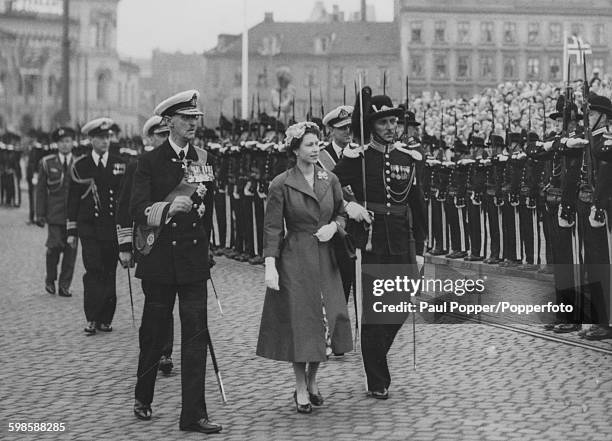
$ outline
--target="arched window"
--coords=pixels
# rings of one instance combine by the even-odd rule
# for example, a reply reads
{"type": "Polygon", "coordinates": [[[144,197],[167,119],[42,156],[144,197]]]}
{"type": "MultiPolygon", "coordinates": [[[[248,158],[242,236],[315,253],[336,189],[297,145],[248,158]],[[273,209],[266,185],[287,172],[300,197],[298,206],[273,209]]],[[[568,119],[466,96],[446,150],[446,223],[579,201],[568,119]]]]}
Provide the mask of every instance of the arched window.
{"type": "Polygon", "coordinates": [[[98,101],[107,101],[109,97],[110,81],[110,74],[107,72],[100,72],[97,76],[97,91],[96,96],[98,101]]]}

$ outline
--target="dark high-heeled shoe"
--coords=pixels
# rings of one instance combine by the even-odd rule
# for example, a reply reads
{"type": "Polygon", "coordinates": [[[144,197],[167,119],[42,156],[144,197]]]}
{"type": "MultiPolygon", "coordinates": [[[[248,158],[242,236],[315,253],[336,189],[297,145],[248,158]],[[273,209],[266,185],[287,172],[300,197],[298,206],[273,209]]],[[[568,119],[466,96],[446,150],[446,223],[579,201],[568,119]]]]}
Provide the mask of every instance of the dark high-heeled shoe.
{"type": "Polygon", "coordinates": [[[323,397],[320,393],[314,394],[309,391],[309,397],[310,401],[313,406],[322,406],[324,402],[324,398],[323,397]]]}
{"type": "Polygon", "coordinates": [[[297,400],[297,391],[294,391],[294,399],[296,406],[296,410],[299,414],[300,413],[308,414],[312,412],[312,406],[310,402],[307,404],[299,404],[297,400]]]}

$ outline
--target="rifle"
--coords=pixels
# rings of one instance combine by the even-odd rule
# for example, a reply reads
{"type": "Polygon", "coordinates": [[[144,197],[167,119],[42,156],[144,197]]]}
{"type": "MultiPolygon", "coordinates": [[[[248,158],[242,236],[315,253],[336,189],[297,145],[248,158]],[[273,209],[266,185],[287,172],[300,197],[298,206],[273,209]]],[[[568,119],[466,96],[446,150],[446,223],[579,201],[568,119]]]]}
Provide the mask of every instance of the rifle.
{"type": "Polygon", "coordinates": [[[546,119],[547,121],[546,108],[546,102],[547,101],[543,100],[543,133],[542,140],[543,138],[543,141],[547,134],[547,126],[546,119]]]}
{"type": "Polygon", "coordinates": [[[491,135],[495,134],[495,113],[493,103],[494,102],[490,101],[490,109],[492,121],[492,126],[491,131],[489,135],[489,142],[490,144],[491,136],[491,135]]]}
{"type": "Polygon", "coordinates": [[[258,126],[258,140],[261,139],[262,135],[261,130],[261,116],[260,99],[259,92],[257,92],[257,106],[258,126]]]}
{"type": "Polygon", "coordinates": [[[586,63],[586,56],[583,52],[583,67],[584,71],[583,94],[583,125],[585,136],[588,142],[583,151],[583,164],[581,172],[581,183],[579,191],[579,198],[585,202],[591,203],[594,190],[593,181],[593,166],[594,162],[593,153],[593,142],[592,131],[589,122],[589,113],[590,113],[588,100],[590,89],[587,78],[586,63]]]}
{"type": "Polygon", "coordinates": [[[563,112],[563,116],[562,137],[567,137],[569,132],[569,126],[570,114],[571,109],[570,105],[573,93],[573,89],[570,83],[571,71],[571,65],[568,59],[567,70],[567,79],[564,104],[563,112]]]}
{"type": "Polygon", "coordinates": [[[295,96],[293,96],[292,101],[292,119],[294,125],[296,123],[295,114],[295,96]]]}
{"type": "Polygon", "coordinates": [[[383,95],[386,95],[386,69],[383,73],[383,95]]]}
{"type": "MultiPolygon", "coordinates": [[[[409,93],[408,74],[406,77],[406,93],[405,108],[404,119],[404,123],[405,131],[408,126],[407,123],[408,118],[407,117],[407,112],[409,109],[409,93]]],[[[423,133],[425,129],[423,127],[423,133]]]]}
{"type": "Polygon", "coordinates": [[[252,96],[251,109],[249,119],[248,139],[251,140],[252,138],[252,128],[254,116],[255,100],[255,95],[252,96]]]}
{"type": "Polygon", "coordinates": [[[276,134],[278,140],[279,138],[279,123],[281,111],[282,90],[281,86],[280,85],[278,90],[279,96],[279,98],[277,114],[275,125],[275,130],[276,134]]]}
{"type": "MultiPolygon", "coordinates": [[[[321,120],[324,118],[325,114],[323,102],[322,89],[320,86],[320,104],[321,120]]],[[[323,129],[323,135],[324,137],[327,135],[326,132],[326,128],[324,124],[323,129]]]]}
{"type": "Polygon", "coordinates": [[[313,113],[312,106],[312,90],[313,89],[309,88],[309,110],[307,116],[307,121],[311,121],[312,117],[312,111],[313,113]]]}
{"type": "Polygon", "coordinates": [[[343,105],[346,105],[346,85],[343,84],[343,105]]]}
{"type": "Polygon", "coordinates": [[[440,118],[440,135],[438,144],[440,149],[444,148],[443,147],[442,142],[443,144],[444,132],[444,108],[442,105],[441,109],[440,118]]]}

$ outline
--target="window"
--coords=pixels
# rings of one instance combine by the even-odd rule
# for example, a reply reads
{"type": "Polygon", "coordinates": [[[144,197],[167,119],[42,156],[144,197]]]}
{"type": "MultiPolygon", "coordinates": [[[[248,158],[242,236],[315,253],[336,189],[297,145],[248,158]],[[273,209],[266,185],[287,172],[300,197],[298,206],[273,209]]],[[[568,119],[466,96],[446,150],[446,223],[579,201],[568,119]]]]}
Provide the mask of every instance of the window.
{"type": "Polygon", "coordinates": [[[571,34],[577,36],[583,37],[584,32],[584,28],[583,24],[579,23],[573,23],[571,26],[571,34]]]}
{"type": "Polygon", "coordinates": [[[461,43],[469,43],[470,35],[470,23],[468,22],[459,22],[458,25],[458,42],[461,43]]]}
{"type": "Polygon", "coordinates": [[[560,80],[561,78],[561,62],[559,58],[557,57],[551,57],[549,63],[549,72],[550,80],[560,80]]]}
{"type": "Polygon", "coordinates": [[[593,61],[593,70],[598,69],[600,73],[600,74],[604,72],[605,60],[602,58],[594,58],[593,61]]]}
{"type": "Polygon", "coordinates": [[[54,75],[52,75],[48,77],[47,82],[47,93],[48,97],[52,97],[56,95],[57,95],[57,81],[54,75]]]}
{"type": "Polygon", "coordinates": [[[119,106],[123,106],[123,87],[121,82],[119,82],[118,87],[118,100],[119,106]]]}
{"type": "Polygon", "coordinates": [[[314,42],[314,46],[315,54],[326,54],[329,50],[330,42],[330,38],[326,36],[322,36],[324,37],[317,37],[314,42]]]}
{"type": "Polygon", "coordinates": [[[508,57],[504,59],[504,78],[507,79],[513,79],[517,76],[516,65],[516,58],[514,57],[508,57]]]}
{"type": "Polygon", "coordinates": [[[412,22],[411,25],[411,42],[414,43],[421,43],[422,41],[422,22],[418,21],[420,22],[412,22]]]}
{"type": "MultiPolygon", "coordinates": [[[[257,87],[260,88],[267,88],[268,86],[268,77],[267,68],[268,67],[264,66],[262,71],[259,72],[257,76],[257,87]]],[[[218,68],[217,71],[218,73],[218,68]]]]}
{"type": "Polygon", "coordinates": [[[216,89],[219,85],[220,81],[220,68],[218,63],[213,63],[210,69],[211,75],[211,79],[212,87],[216,89]]]}
{"type": "Polygon", "coordinates": [[[344,74],[343,67],[334,67],[332,70],[332,86],[336,88],[343,87],[344,83],[344,74]]]}
{"type": "Polygon", "coordinates": [[[423,62],[423,57],[420,55],[414,55],[410,57],[411,59],[410,67],[411,77],[423,77],[424,73],[423,68],[424,60],[423,62]]]}
{"type": "Polygon", "coordinates": [[[445,41],[445,36],[446,22],[442,21],[437,21],[436,23],[435,21],[434,40],[437,43],[444,43],[445,41]]]}
{"type": "Polygon", "coordinates": [[[494,42],[493,29],[494,29],[493,22],[482,22],[481,25],[481,41],[484,43],[492,43],[494,42]]]}
{"type": "Polygon", "coordinates": [[[267,56],[275,56],[281,52],[281,46],[280,37],[277,35],[270,35],[262,38],[261,46],[258,51],[260,55],[267,56]]]}
{"type": "Polygon", "coordinates": [[[529,57],[527,63],[527,77],[530,79],[536,79],[539,77],[540,69],[540,61],[538,58],[534,57],[529,57]]]}
{"type": "Polygon", "coordinates": [[[234,87],[240,87],[242,82],[242,78],[241,69],[239,68],[234,71],[234,76],[233,83],[234,87]]]}
{"type": "Polygon", "coordinates": [[[537,43],[539,42],[540,30],[540,24],[537,22],[533,22],[528,24],[528,43],[533,44],[537,43]]]}
{"type": "Polygon", "coordinates": [[[447,56],[442,54],[434,56],[434,79],[443,79],[447,78],[447,56]]]}
{"type": "Polygon", "coordinates": [[[605,43],[604,38],[605,40],[605,28],[603,24],[595,24],[593,30],[593,44],[598,45],[604,45],[605,43]]]}
{"type": "Polygon", "coordinates": [[[561,44],[562,42],[562,27],[560,23],[551,23],[549,26],[549,38],[550,44],[561,44]]]}
{"type": "Polygon", "coordinates": [[[516,23],[512,22],[505,22],[504,25],[504,42],[507,43],[515,43],[517,38],[516,33],[516,23]]]}
{"type": "Polygon", "coordinates": [[[470,59],[469,55],[459,55],[457,59],[457,78],[462,79],[467,79],[470,75],[470,59]]]}
{"type": "Polygon", "coordinates": [[[486,79],[493,79],[494,72],[493,71],[493,57],[489,55],[482,55],[480,61],[480,73],[481,78],[486,79]]]}
{"type": "Polygon", "coordinates": [[[109,95],[110,79],[110,75],[106,72],[100,72],[97,77],[97,81],[96,96],[98,101],[104,101],[108,100],[109,95]]]}
{"type": "Polygon", "coordinates": [[[24,78],[24,89],[25,95],[26,97],[35,95],[35,81],[36,77],[33,75],[25,75],[24,78]]]}

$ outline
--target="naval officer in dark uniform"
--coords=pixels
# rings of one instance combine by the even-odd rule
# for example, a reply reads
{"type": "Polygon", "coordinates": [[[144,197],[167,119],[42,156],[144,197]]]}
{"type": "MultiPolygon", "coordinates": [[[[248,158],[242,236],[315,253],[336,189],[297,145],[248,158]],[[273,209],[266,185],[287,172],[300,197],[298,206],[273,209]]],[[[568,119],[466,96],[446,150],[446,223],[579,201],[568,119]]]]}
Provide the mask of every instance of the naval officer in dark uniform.
{"type": "Polygon", "coordinates": [[[164,344],[168,338],[168,324],[178,293],[181,327],[182,409],[179,426],[181,430],[209,433],[218,433],[223,427],[209,421],[205,401],[205,367],[209,335],[207,325],[207,280],[210,276],[208,250],[212,220],[214,193],[212,171],[206,174],[210,177],[194,185],[187,179],[196,166],[207,171],[207,152],[192,145],[199,119],[202,115],[197,106],[198,91],[189,90],[168,98],[157,106],[154,113],[166,119],[170,132],[169,139],[156,149],[143,155],[138,161],[130,203],[130,213],[136,224],[135,246],[140,255],[135,276],[141,279],[145,300],[140,331],[140,353],[135,392],[134,414],[141,420],[150,420],[157,371],[164,344]]]}
{"type": "MultiPolygon", "coordinates": [[[[351,119],[353,110],[352,106],[343,105],[336,108],[324,116],[323,123],[330,129],[331,137],[331,141],[324,146],[319,153],[319,164],[327,170],[332,171],[342,156],[345,148],[351,148],[351,119]]],[[[341,275],[344,293],[346,301],[348,302],[352,286],[354,286],[355,270],[354,261],[343,256],[338,262],[341,275]]]]}
{"type": "Polygon", "coordinates": [[[58,278],[57,269],[61,255],[62,259],[58,287],[59,295],[63,297],[71,297],[70,288],[73,276],[77,252],[77,246],[68,246],[66,224],[68,195],[71,178],[70,170],[74,161],[72,153],[74,134],[74,130],[68,127],[60,127],[52,133],[52,139],[58,146],[58,152],[43,157],[40,162],[38,172],[38,180],[36,188],[36,212],[37,224],[41,227],[48,224],[45,290],[50,294],[56,294],[55,282],[58,278]]]}
{"type": "MultiPolygon", "coordinates": [[[[352,220],[363,221],[372,224],[371,248],[362,242],[356,244],[362,248],[362,264],[413,264],[417,265],[415,242],[423,244],[426,236],[426,208],[422,192],[416,181],[416,163],[422,160],[422,154],[416,149],[410,149],[403,143],[395,142],[398,119],[404,117],[403,109],[394,107],[390,98],[383,95],[370,97],[366,91],[363,105],[365,110],[363,117],[365,132],[371,132],[373,138],[363,153],[360,148],[349,154],[348,150],[333,170],[346,190],[347,198],[354,199],[346,203],[346,210],[352,220]],[[364,155],[366,191],[364,196],[363,187],[361,155],[364,155]],[[369,216],[368,209],[375,214],[373,219],[369,216]],[[367,200],[367,211],[361,204],[367,200]]],[[[390,324],[363,324],[361,331],[362,355],[367,378],[368,396],[379,399],[387,399],[391,378],[387,363],[387,354],[402,323],[390,324]]],[[[359,133],[360,106],[356,105],[353,115],[353,132],[359,133]]],[[[364,133],[365,141],[370,139],[368,133],[364,133]]],[[[416,272],[413,277],[418,278],[416,272]]]]}
{"type": "Polygon", "coordinates": [[[77,247],[77,234],[82,243],[82,255],[85,272],[83,277],[84,291],[84,306],[87,323],[85,332],[91,335],[96,333],[96,329],[105,332],[112,331],[111,323],[114,316],[116,305],[116,270],[118,258],[117,232],[115,223],[116,201],[122,185],[126,167],[122,159],[109,153],[112,121],[110,118],[98,118],[86,124],[82,129],[82,133],[89,137],[93,149],[91,153],[78,158],[72,166],[68,202],[67,233],[69,246],[77,247]]]}

